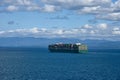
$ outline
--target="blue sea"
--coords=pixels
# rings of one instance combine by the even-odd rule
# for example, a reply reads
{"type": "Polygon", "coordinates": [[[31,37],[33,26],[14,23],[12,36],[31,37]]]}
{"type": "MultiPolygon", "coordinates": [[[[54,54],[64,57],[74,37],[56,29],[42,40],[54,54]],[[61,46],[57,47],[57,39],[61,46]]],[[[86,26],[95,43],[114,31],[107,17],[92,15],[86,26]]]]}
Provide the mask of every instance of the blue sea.
{"type": "Polygon", "coordinates": [[[114,50],[110,49],[104,50],[100,49],[102,50],[89,50],[87,54],[82,54],[64,53],[51,53],[46,49],[48,48],[0,48],[0,80],[120,80],[120,50],[114,50]]]}

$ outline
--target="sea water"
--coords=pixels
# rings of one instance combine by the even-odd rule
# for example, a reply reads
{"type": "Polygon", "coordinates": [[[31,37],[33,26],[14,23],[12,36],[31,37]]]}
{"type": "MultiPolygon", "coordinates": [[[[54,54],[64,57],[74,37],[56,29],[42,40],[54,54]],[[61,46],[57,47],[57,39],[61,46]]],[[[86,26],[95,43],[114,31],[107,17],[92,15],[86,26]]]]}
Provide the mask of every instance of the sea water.
{"type": "Polygon", "coordinates": [[[91,50],[86,54],[82,54],[64,53],[51,53],[46,49],[48,48],[0,48],[0,80],[120,80],[120,50],[110,50],[112,49],[104,50],[91,50]]]}

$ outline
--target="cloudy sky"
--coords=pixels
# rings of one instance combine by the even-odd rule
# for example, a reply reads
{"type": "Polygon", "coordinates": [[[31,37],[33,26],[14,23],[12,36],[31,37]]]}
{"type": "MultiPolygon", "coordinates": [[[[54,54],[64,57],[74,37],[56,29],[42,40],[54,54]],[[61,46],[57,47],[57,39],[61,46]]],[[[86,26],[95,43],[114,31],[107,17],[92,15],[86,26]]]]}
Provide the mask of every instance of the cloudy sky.
{"type": "Polygon", "coordinates": [[[50,38],[61,37],[70,38],[89,39],[96,39],[115,40],[120,40],[120,0],[0,0],[0,37],[41,37],[50,38]]]}

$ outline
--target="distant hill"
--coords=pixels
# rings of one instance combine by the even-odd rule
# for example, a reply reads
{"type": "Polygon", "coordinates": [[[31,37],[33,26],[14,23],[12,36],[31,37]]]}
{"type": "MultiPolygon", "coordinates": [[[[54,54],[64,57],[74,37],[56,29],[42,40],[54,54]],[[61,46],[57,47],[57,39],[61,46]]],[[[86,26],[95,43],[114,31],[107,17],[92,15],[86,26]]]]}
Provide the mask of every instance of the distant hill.
{"type": "Polygon", "coordinates": [[[57,43],[57,42],[68,43],[78,43],[78,42],[82,43],[87,44],[89,49],[120,49],[120,41],[114,41],[100,40],[91,40],[87,39],[89,40],[84,40],[69,38],[50,38],[52,39],[48,38],[39,38],[27,37],[23,38],[17,37],[8,37],[6,38],[0,38],[0,47],[46,47],[50,44],[57,43]]]}

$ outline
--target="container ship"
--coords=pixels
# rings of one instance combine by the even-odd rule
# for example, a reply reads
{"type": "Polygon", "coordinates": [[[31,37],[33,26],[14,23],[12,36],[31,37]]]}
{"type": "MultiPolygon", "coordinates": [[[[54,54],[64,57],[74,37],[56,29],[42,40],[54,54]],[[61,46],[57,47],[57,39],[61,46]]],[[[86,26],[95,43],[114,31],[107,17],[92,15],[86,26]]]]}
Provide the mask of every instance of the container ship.
{"type": "Polygon", "coordinates": [[[55,43],[57,44],[52,44],[48,46],[49,51],[52,52],[65,52],[68,53],[66,52],[71,53],[86,53],[88,50],[87,45],[79,43],[71,44],[55,43]]]}

